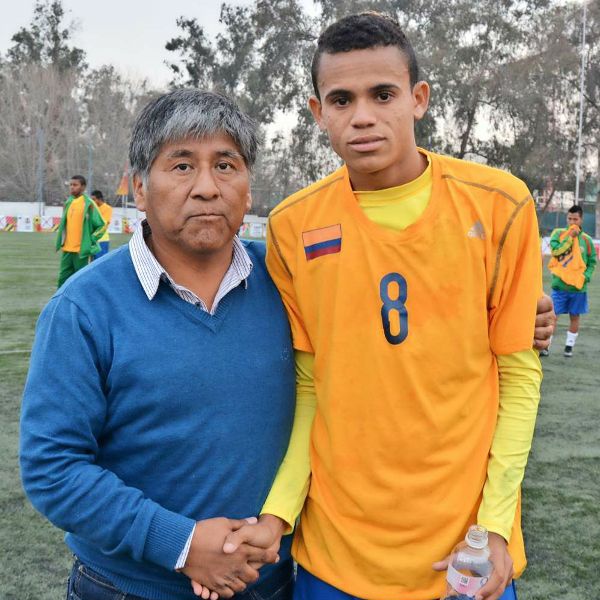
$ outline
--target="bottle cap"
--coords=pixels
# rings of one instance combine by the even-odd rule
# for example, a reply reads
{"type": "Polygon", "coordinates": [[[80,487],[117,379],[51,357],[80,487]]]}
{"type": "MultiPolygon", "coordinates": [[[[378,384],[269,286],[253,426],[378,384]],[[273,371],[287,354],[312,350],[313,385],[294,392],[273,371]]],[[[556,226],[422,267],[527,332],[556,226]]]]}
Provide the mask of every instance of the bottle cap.
{"type": "Polygon", "coordinates": [[[469,547],[476,549],[481,549],[486,547],[488,543],[488,532],[486,528],[482,526],[478,525],[471,525],[465,537],[465,540],[469,547]]]}

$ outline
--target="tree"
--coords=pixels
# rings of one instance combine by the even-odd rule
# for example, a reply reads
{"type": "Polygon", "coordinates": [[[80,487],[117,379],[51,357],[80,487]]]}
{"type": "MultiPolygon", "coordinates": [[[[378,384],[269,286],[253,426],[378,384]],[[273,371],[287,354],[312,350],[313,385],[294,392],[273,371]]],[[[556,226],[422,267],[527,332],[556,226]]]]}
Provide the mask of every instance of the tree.
{"type": "Polygon", "coordinates": [[[106,198],[110,199],[113,195],[127,162],[129,138],[135,114],[140,104],[140,99],[144,98],[148,91],[146,81],[134,82],[125,79],[109,64],[90,71],[85,80],[83,91],[82,104],[84,111],[81,128],[84,150],[88,152],[92,159],[91,185],[102,190],[106,198]]]}
{"type": "Polygon", "coordinates": [[[68,191],[64,183],[74,174],[92,175],[90,185],[102,188],[109,198],[116,188],[127,160],[129,136],[134,116],[141,101],[148,100],[150,94],[145,81],[137,83],[124,79],[111,65],[92,70],[88,69],[83,51],[70,45],[74,25],[63,25],[65,13],[60,1],[37,1],[32,22],[13,36],[13,44],[0,66],[0,134],[5,142],[0,148],[0,197],[22,200],[36,199],[40,170],[43,174],[45,202],[52,204],[61,204],[68,191]]]}
{"type": "Polygon", "coordinates": [[[0,149],[0,189],[5,197],[29,201],[36,197],[37,177],[39,166],[39,143],[43,142],[43,168],[45,175],[45,197],[47,201],[64,196],[65,172],[79,167],[77,159],[79,139],[80,111],[73,93],[77,79],[71,71],[62,72],[51,66],[42,66],[34,64],[25,64],[18,69],[12,68],[0,78],[0,111],[4,117],[0,120],[0,134],[5,142],[0,149]]]}
{"type": "Polygon", "coordinates": [[[7,52],[8,61],[14,64],[27,64],[32,63],[46,66],[52,65],[60,71],[71,69],[84,69],[88,66],[85,61],[85,55],[84,50],[70,46],[74,25],[63,26],[63,21],[65,13],[61,0],[37,0],[34,6],[34,16],[28,27],[24,27],[12,36],[13,45],[7,52]]]}
{"type": "MultiPolygon", "coordinates": [[[[584,130],[586,134],[586,140],[588,147],[594,148],[596,156],[596,182],[600,184],[600,1],[588,1],[587,22],[587,34],[588,46],[586,84],[584,97],[585,101],[585,119],[584,130]]],[[[600,185],[596,198],[596,237],[600,239],[600,185]]],[[[579,11],[573,10],[573,23],[579,23],[579,11]]]]}
{"type": "Polygon", "coordinates": [[[73,25],[65,26],[63,22],[65,14],[61,1],[40,0],[35,3],[33,18],[29,25],[20,29],[12,38],[13,43],[0,67],[0,102],[3,118],[0,125],[6,144],[0,153],[0,189],[4,195],[13,198],[30,200],[35,198],[40,171],[44,176],[44,200],[51,202],[63,197],[65,190],[64,182],[74,170],[80,171],[80,134],[82,114],[79,98],[81,94],[79,86],[82,75],[86,68],[84,52],[70,44],[73,25]]]}

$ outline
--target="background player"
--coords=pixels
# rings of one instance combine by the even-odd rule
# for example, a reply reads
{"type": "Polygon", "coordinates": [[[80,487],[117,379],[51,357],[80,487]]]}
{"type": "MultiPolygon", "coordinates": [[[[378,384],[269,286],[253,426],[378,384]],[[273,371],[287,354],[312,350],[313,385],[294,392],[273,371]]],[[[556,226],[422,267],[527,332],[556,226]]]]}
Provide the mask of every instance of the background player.
{"type": "MultiPolygon", "coordinates": [[[[552,273],[552,297],[556,314],[569,314],[569,328],[566,335],[564,357],[572,357],[575,344],[579,333],[580,321],[580,315],[589,312],[587,293],[587,286],[592,276],[597,262],[596,251],[591,237],[583,231],[583,211],[580,206],[576,205],[570,208],[567,214],[567,228],[558,228],[553,231],[550,242],[552,257],[549,263],[549,267],[552,273]]],[[[548,355],[548,351],[543,351],[544,355],[548,355]]]]}
{"type": "Polygon", "coordinates": [[[103,193],[99,190],[94,190],[91,195],[92,198],[96,204],[105,222],[105,227],[103,235],[99,240],[100,252],[94,256],[94,260],[108,253],[109,249],[110,241],[109,231],[108,230],[112,219],[113,207],[104,200],[103,193]]]}
{"type": "Polygon", "coordinates": [[[65,204],[60,224],[57,231],[56,250],[62,250],[59,270],[58,283],[59,289],[69,277],[89,263],[94,255],[101,251],[98,242],[104,230],[105,223],[96,205],[89,196],[85,195],[86,181],[82,175],[74,175],[69,182],[70,194],[65,204]]]}

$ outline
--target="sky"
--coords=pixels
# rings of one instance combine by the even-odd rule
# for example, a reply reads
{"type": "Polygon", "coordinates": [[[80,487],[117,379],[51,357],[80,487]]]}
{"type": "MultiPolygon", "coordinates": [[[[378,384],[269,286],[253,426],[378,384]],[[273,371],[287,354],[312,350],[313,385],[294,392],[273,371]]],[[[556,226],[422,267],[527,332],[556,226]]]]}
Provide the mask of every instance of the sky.
{"type": "MultiPolygon", "coordinates": [[[[170,56],[164,47],[167,41],[181,32],[176,25],[176,19],[181,16],[194,17],[203,25],[208,36],[217,34],[220,29],[219,17],[222,0],[63,0],[66,16],[64,24],[74,22],[76,31],[73,37],[73,45],[85,50],[90,67],[98,67],[104,64],[112,64],[123,74],[134,79],[147,78],[155,86],[165,86],[170,79],[170,72],[164,63],[170,56]]],[[[20,28],[29,24],[33,15],[34,0],[1,0],[2,8],[0,16],[0,54],[4,54],[11,45],[11,38],[20,28]]],[[[252,4],[252,0],[236,0],[235,4],[247,5],[252,4]]]]}

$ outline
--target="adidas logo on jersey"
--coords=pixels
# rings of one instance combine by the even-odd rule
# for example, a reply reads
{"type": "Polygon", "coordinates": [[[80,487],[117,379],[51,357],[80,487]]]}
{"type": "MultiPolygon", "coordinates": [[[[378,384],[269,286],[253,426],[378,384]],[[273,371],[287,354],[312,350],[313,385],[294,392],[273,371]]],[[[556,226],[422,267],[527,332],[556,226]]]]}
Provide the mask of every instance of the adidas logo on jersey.
{"type": "Polygon", "coordinates": [[[484,227],[480,221],[476,221],[472,226],[467,233],[467,237],[472,238],[477,238],[483,240],[486,238],[484,227]]]}

